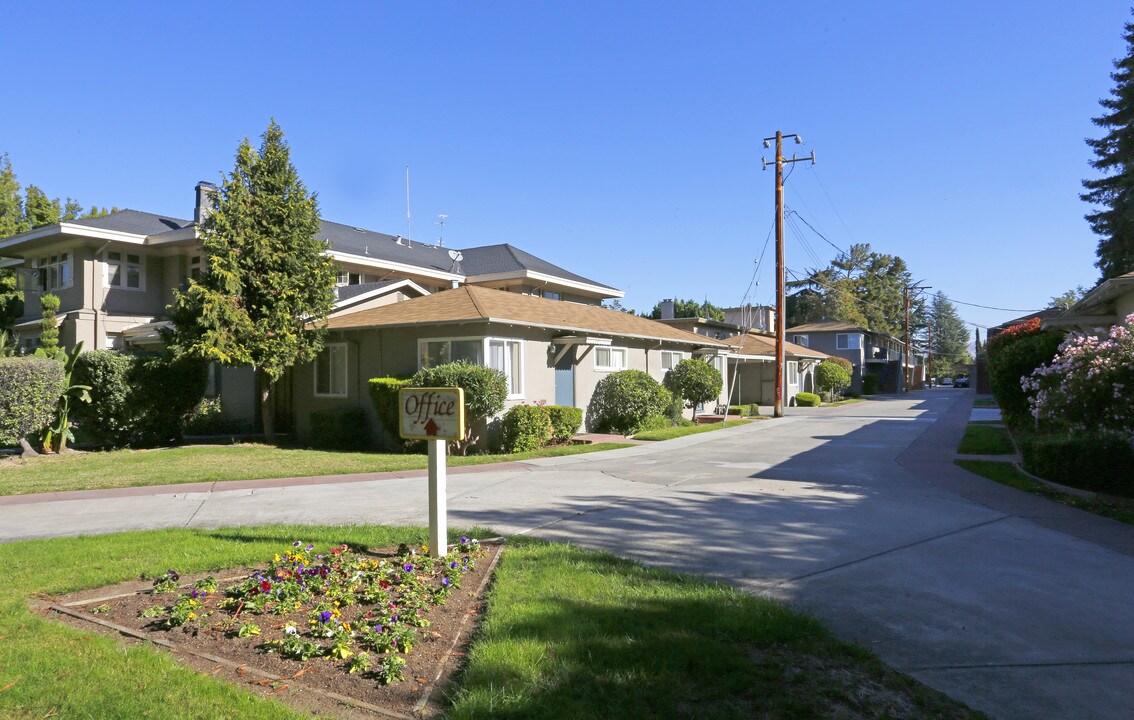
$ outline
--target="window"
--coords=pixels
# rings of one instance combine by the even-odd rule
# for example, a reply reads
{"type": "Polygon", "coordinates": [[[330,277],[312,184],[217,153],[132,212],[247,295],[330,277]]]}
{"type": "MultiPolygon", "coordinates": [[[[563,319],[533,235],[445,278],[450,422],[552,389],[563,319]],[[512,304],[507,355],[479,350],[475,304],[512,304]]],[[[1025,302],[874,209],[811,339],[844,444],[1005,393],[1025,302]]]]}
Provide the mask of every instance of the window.
{"type": "Polygon", "coordinates": [[[71,255],[66,253],[40,257],[36,264],[38,279],[38,289],[42,292],[48,292],[72,287],[72,274],[71,255]]]}
{"type": "Polygon", "coordinates": [[[595,347],[595,370],[600,371],[617,371],[626,369],[627,350],[625,348],[605,347],[595,347]]]}
{"type": "Polygon", "coordinates": [[[141,256],[134,254],[126,254],[114,251],[108,251],[105,255],[105,274],[104,278],[106,287],[140,290],[144,289],[144,269],[141,256]]]}
{"type": "Polygon", "coordinates": [[[199,281],[203,271],[203,265],[202,256],[198,255],[191,255],[188,260],[188,277],[193,280],[199,281]]]}
{"type": "Polygon", "coordinates": [[[561,296],[559,292],[552,291],[546,290],[541,290],[541,296],[546,299],[553,300],[560,300],[561,296]]]}
{"type": "Polygon", "coordinates": [[[799,385],[799,379],[798,362],[791,361],[786,363],[787,378],[786,383],[788,385],[799,385]]]}
{"type": "Polygon", "coordinates": [[[483,341],[479,339],[437,339],[419,341],[418,350],[419,355],[418,362],[419,368],[427,368],[439,365],[462,360],[479,365],[483,364],[482,359],[482,351],[483,341]]]}
{"type": "Polygon", "coordinates": [[[522,340],[488,339],[488,367],[504,372],[507,378],[508,386],[508,398],[513,399],[523,397],[522,376],[522,340]]]}
{"type": "Polygon", "coordinates": [[[861,341],[862,335],[857,333],[839,333],[836,337],[836,347],[840,350],[852,349],[856,350],[861,348],[861,341]]]}
{"type": "Polygon", "coordinates": [[[347,345],[343,343],[330,343],[325,346],[323,350],[317,357],[314,364],[315,386],[314,393],[315,397],[347,397],[347,345]]]}
{"type": "Polygon", "coordinates": [[[661,351],[661,366],[663,370],[669,370],[674,368],[683,358],[683,353],[675,351],[661,351]]]}
{"type": "Polygon", "coordinates": [[[794,335],[792,341],[794,343],[804,347],[809,347],[809,335],[794,335]]]}
{"type": "Polygon", "coordinates": [[[353,273],[341,268],[340,268],[337,275],[337,286],[357,285],[363,283],[363,276],[359,273],[353,273]]]}

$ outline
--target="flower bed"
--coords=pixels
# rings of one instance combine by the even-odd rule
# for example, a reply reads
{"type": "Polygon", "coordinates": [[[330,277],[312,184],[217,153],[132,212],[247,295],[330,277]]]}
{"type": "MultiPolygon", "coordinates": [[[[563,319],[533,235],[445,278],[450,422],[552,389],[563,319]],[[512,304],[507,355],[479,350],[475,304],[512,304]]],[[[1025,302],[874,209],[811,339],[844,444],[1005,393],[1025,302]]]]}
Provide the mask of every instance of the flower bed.
{"type": "Polygon", "coordinates": [[[252,571],[220,581],[211,576],[191,580],[170,569],[147,590],[107,598],[105,590],[85,593],[99,599],[71,603],[68,615],[85,617],[124,634],[174,646],[175,652],[200,668],[218,671],[223,667],[233,676],[263,690],[309,701],[339,698],[403,713],[413,713],[438,681],[448,674],[449,657],[466,618],[477,613],[479,595],[499,548],[482,548],[477,541],[464,538],[444,558],[429,558],[428,548],[403,546],[386,553],[368,553],[343,545],[320,551],[299,541],[252,571]]]}

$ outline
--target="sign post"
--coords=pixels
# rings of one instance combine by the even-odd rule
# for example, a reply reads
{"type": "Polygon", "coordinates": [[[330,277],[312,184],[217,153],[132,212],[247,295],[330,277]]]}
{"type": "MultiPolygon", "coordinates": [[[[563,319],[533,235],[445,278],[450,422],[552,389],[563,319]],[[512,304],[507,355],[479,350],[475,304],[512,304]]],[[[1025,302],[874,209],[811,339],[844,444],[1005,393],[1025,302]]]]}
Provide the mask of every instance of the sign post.
{"type": "Polygon", "coordinates": [[[403,439],[425,440],[428,446],[429,537],[430,555],[435,558],[444,556],[447,552],[446,459],[446,442],[464,439],[465,421],[463,388],[400,388],[399,393],[399,424],[400,434],[403,439]]]}

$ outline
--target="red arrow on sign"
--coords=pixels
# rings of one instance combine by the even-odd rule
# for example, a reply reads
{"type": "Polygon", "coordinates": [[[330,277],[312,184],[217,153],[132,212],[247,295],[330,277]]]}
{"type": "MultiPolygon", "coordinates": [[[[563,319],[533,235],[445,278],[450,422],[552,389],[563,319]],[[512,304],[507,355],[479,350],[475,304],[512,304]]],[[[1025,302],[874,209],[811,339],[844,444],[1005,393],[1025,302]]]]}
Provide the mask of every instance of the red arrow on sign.
{"type": "Polygon", "coordinates": [[[431,417],[427,422],[425,426],[426,433],[429,435],[436,435],[439,428],[431,417]]]}

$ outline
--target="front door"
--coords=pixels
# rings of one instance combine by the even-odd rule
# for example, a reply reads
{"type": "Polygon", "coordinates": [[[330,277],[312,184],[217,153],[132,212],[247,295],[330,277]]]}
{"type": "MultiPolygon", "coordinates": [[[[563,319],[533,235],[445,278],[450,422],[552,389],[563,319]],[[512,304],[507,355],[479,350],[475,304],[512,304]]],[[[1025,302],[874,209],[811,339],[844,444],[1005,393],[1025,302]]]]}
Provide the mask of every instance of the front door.
{"type": "Polygon", "coordinates": [[[570,349],[555,366],[555,405],[573,407],[575,403],[574,390],[574,350],[570,349]]]}

